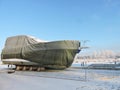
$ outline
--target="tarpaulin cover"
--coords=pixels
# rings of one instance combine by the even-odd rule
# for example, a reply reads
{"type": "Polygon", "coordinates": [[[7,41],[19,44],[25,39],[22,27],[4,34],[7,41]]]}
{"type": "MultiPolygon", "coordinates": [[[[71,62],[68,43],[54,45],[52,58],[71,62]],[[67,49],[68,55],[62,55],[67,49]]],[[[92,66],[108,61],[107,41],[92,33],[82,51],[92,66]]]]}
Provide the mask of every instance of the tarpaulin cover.
{"type": "Polygon", "coordinates": [[[75,40],[63,40],[59,41],[43,42],[43,41],[41,42],[32,37],[27,36],[23,35],[19,35],[21,36],[15,36],[7,38],[5,45],[5,46],[2,51],[1,55],[1,59],[10,59],[15,58],[28,60],[34,62],[39,63],[40,66],[43,66],[47,68],[59,69],[63,69],[69,67],[72,63],[76,54],[77,53],[80,46],[80,42],[75,40]]]}

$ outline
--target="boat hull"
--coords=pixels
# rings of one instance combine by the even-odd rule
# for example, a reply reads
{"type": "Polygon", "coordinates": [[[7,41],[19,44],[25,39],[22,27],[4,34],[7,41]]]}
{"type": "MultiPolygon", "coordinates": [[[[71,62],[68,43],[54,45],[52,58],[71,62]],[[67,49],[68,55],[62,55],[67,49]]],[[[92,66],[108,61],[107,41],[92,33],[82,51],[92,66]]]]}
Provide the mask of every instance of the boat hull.
{"type": "MultiPolygon", "coordinates": [[[[16,47],[10,47],[7,45],[5,45],[9,47],[4,47],[2,51],[1,58],[2,60],[6,59],[10,59],[14,58],[27,60],[31,62],[37,63],[39,66],[51,69],[64,69],[70,67],[73,62],[75,56],[78,52],[80,44],[80,42],[79,41],[69,40],[63,40],[59,41],[48,42],[40,43],[42,42],[36,43],[34,43],[21,46],[17,45],[14,46],[16,47]]],[[[14,64],[14,62],[10,61],[11,64],[14,64]]],[[[25,39],[24,41],[26,41],[25,39]]],[[[5,64],[5,61],[4,62],[5,64]]]]}

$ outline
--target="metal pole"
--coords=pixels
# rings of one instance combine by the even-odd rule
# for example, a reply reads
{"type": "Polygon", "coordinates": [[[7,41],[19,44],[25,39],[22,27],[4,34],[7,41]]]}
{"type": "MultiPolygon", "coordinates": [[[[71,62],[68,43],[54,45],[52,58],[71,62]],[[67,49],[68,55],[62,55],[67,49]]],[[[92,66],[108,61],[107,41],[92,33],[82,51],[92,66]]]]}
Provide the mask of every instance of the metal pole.
{"type": "Polygon", "coordinates": [[[85,75],[85,81],[87,81],[87,69],[86,58],[84,63],[85,75]]]}

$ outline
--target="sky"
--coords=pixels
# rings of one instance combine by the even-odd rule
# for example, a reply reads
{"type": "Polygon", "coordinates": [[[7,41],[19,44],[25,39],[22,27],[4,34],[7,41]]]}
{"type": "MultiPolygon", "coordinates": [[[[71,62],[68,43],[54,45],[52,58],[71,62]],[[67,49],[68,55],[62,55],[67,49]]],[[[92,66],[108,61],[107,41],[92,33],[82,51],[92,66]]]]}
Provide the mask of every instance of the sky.
{"type": "Polygon", "coordinates": [[[5,41],[7,37],[19,35],[30,35],[39,38],[43,40],[51,41],[58,40],[78,40],[82,42],[87,40],[86,46],[90,47],[88,51],[97,50],[110,50],[120,52],[120,42],[119,38],[120,34],[120,0],[0,0],[0,51],[4,47],[5,41]]]}

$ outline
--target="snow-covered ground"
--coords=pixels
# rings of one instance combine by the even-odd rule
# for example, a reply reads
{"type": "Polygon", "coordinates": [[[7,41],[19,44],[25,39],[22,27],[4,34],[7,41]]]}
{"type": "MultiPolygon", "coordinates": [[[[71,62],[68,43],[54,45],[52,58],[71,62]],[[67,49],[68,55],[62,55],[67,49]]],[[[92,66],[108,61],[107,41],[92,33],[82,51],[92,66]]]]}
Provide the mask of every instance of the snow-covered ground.
{"type": "Polygon", "coordinates": [[[69,68],[65,70],[51,70],[42,72],[26,71],[16,71],[15,73],[9,74],[7,72],[7,66],[0,65],[0,90],[120,90],[120,71],[118,70],[94,70],[90,69],[84,70],[86,69],[81,69],[69,68]]]}

